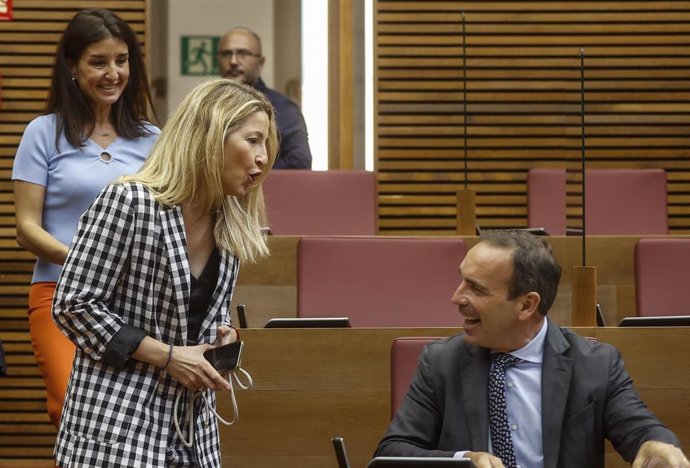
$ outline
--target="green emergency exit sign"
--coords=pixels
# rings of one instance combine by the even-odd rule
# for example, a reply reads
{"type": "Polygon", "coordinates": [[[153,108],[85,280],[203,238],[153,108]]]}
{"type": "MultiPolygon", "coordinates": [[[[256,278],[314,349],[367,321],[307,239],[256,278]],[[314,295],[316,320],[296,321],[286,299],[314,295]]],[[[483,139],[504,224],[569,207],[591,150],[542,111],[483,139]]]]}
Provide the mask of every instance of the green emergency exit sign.
{"type": "Polygon", "coordinates": [[[221,36],[198,36],[182,36],[180,45],[181,55],[181,75],[190,76],[217,76],[219,73],[216,51],[221,36]]]}

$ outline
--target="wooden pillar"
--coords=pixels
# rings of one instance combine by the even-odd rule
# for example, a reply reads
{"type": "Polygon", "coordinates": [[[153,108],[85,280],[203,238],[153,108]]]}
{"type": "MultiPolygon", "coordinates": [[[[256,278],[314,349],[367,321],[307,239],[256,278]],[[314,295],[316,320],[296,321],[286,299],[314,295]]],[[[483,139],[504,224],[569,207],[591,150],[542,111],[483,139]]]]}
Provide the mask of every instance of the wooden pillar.
{"type": "Polygon", "coordinates": [[[597,298],[596,267],[592,266],[574,266],[572,280],[572,327],[596,327],[596,304],[597,298]]]}
{"type": "Polygon", "coordinates": [[[329,169],[351,169],[355,168],[353,142],[353,98],[354,94],[353,49],[353,0],[329,0],[329,169]]]}
{"type": "Polygon", "coordinates": [[[458,235],[469,236],[476,236],[476,211],[475,190],[464,188],[457,191],[456,230],[458,235]]]}

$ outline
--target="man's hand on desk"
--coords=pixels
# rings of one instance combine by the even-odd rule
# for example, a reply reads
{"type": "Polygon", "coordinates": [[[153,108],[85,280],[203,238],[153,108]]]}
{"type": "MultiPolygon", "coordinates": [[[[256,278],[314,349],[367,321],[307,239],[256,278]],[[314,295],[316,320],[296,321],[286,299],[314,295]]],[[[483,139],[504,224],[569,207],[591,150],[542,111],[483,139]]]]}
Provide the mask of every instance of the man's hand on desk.
{"type": "Polygon", "coordinates": [[[476,468],[504,468],[502,461],[497,457],[493,455],[486,452],[475,452],[467,451],[464,455],[465,458],[469,458],[472,462],[476,468]]]}
{"type": "Polygon", "coordinates": [[[655,441],[646,441],[640,448],[631,468],[690,468],[690,463],[681,450],[674,446],[663,442],[655,441]]]}

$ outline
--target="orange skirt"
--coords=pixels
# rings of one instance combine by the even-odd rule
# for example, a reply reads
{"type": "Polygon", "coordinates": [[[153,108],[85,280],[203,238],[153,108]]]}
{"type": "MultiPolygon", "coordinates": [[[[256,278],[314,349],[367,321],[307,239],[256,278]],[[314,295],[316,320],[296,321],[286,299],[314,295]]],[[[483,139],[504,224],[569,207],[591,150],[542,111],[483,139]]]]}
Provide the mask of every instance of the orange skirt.
{"type": "Polygon", "coordinates": [[[34,353],[45,383],[47,392],[47,408],[51,422],[58,428],[69,378],[73,363],[75,352],[75,345],[61,332],[53,321],[51,312],[53,296],[56,288],[56,282],[40,282],[31,285],[29,293],[29,327],[34,353]]]}

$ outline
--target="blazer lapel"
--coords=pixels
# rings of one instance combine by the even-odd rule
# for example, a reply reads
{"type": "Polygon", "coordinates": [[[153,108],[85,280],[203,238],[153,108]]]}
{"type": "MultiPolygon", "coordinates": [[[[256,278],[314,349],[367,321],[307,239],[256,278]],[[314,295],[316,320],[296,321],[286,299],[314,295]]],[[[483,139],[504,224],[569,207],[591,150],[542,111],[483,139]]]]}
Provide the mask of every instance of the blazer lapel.
{"type": "Polygon", "coordinates": [[[229,253],[226,249],[219,247],[221,258],[219,268],[218,280],[206,315],[200,329],[199,337],[202,337],[211,324],[215,322],[216,316],[219,310],[224,314],[229,307],[229,301],[224,301],[229,295],[225,293],[234,285],[230,283],[235,281],[236,276],[233,271],[235,265],[234,261],[234,256],[229,253]]]}
{"type": "Polygon", "coordinates": [[[187,332],[187,307],[190,295],[190,273],[186,247],[186,236],[180,207],[161,209],[162,232],[168,255],[170,272],[172,277],[173,293],[171,301],[175,306],[177,314],[171,318],[171,329],[174,330],[178,328],[177,320],[179,320],[179,327],[182,338],[186,344],[187,332]]]}
{"type": "Polygon", "coordinates": [[[569,392],[573,365],[573,360],[563,355],[569,345],[556,325],[549,321],[544,349],[542,368],[542,433],[544,457],[544,468],[556,468],[558,463],[564,414],[569,392]]]}
{"type": "Polygon", "coordinates": [[[466,344],[464,344],[464,352],[459,362],[463,403],[471,438],[471,451],[488,451],[488,373],[490,360],[488,350],[466,344]]]}

